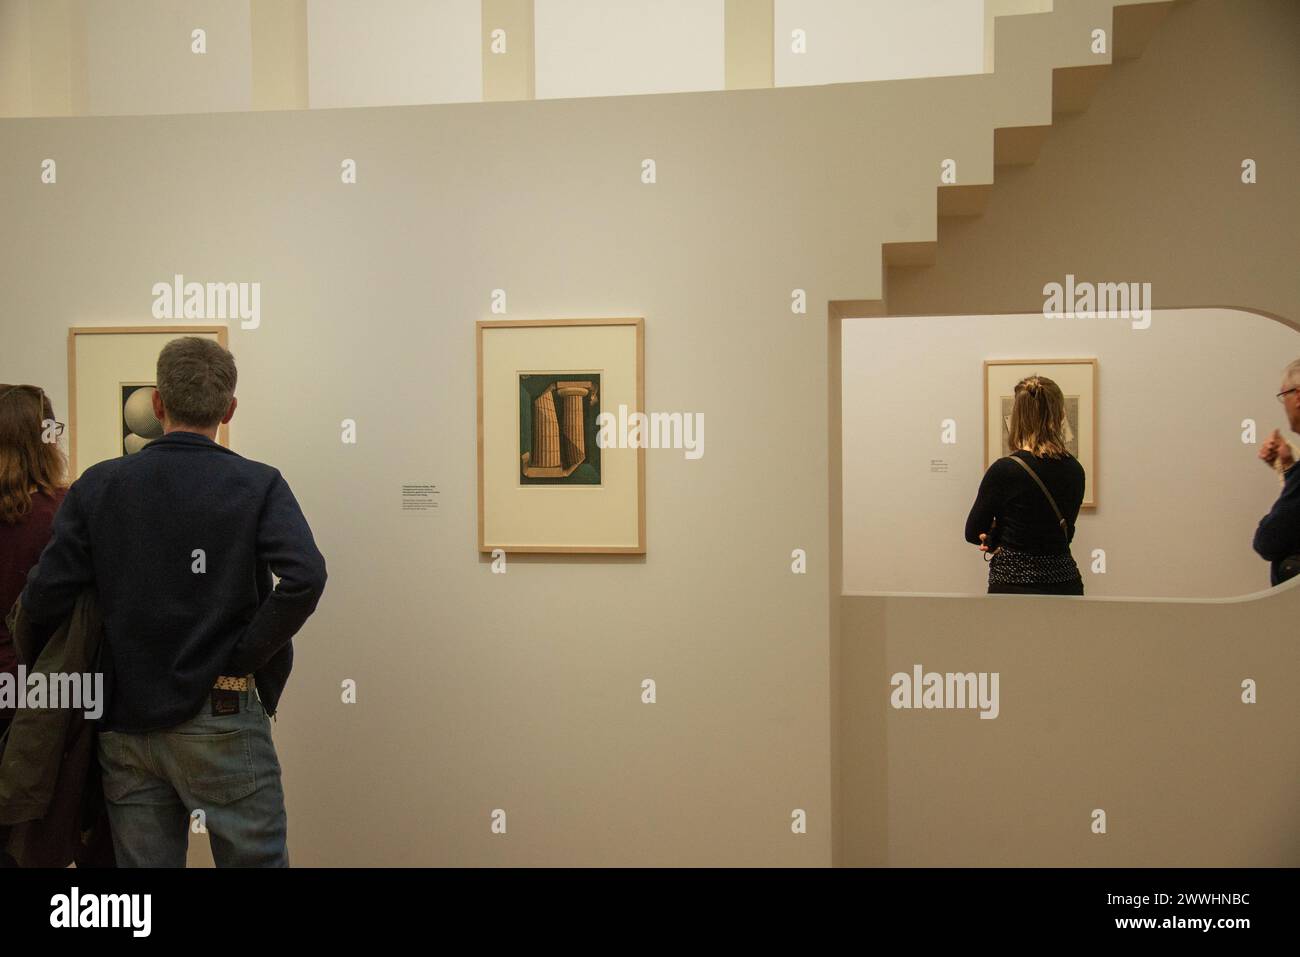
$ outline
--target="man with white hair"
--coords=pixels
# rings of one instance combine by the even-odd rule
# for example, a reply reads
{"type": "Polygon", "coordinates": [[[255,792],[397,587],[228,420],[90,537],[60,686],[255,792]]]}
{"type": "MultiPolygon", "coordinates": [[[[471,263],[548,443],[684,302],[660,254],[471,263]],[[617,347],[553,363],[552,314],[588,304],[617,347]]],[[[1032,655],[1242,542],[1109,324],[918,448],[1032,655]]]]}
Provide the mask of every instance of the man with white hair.
{"type": "MultiPolygon", "coordinates": [[[[1270,585],[1278,585],[1300,572],[1300,469],[1295,468],[1299,451],[1275,429],[1259,450],[1259,458],[1281,474],[1282,492],[1269,513],[1260,522],[1255,533],[1253,545],[1256,552],[1271,563],[1270,585]]],[[[1277,398],[1284,406],[1291,431],[1300,434],[1300,359],[1287,365],[1277,398]]]]}

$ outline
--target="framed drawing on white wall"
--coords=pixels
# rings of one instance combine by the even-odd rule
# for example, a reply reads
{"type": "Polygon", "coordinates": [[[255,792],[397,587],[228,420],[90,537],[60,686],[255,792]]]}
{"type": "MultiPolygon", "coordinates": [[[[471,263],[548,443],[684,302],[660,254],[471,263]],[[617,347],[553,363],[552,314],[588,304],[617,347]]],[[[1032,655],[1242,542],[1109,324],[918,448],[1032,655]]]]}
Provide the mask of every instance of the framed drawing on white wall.
{"type": "Polygon", "coordinates": [[[1065,401],[1063,436],[1067,449],[1083,466],[1086,478],[1083,508],[1093,508],[1097,506],[1098,418],[1098,364],[1095,358],[1071,359],[1010,359],[984,360],[985,470],[995,460],[1010,453],[1009,430],[1013,396],[1016,385],[1025,378],[1036,375],[1051,379],[1060,387],[1065,401]]]}
{"type": "MultiPolygon", "coordinates": [[[[645,553],[645,449],[629,443],[600,441],[602,415],[621,423],[643,410],[644,320],[630,319],[484,320],[476,326],[477,368],[478,535],[480,552],[587,553],[645,553]]],[[[624,434],[616,428],[606,430],[606,436],[624,434]]]]}
{"type": "MultiPolygon", "coordinates": [[[[226,348],[228,335],[226,325],[166,326],[91,326],[70,328],[68,339],[68,446],[70,473],[74,479],[97,462],[135,453],[162,434],[162,425],[153,414],[152,403],[158,354],[168,342],[187,335],[213,339],[226,348]]],[[[227,424],[219,427],[217,441],[225,447],[230,443],[227,424]]]]}

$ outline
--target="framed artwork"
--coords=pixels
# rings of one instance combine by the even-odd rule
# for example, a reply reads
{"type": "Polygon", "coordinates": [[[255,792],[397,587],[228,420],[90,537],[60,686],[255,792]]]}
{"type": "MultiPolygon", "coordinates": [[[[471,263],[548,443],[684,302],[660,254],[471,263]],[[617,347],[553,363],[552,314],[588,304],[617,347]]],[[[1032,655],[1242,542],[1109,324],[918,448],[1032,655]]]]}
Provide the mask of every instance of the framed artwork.
{"type": "Polygon", "coordinates": [[[520,408],[519,421],[520,479],[522,484],[601,485],[601,451],[596,441],[600,411],[600,372],[541,373],[519,373],[520,408]]]}
{"type": "MultiPolygon", "coordinates": [[[[227,346],[227,327],[219,325],[130,327],[74,327],[68,331],[68,447],[71,476],[76,479],[85,468],[107,459],[135,453],[163,433],[161,424],[153,414],[152,403],[158,354],[169,341],[189,334],[212,339],[227,346]]],[[[218,432],[218,443],[229,445],[228,426],[222,425],[218,432]]]]}
{"type": "Polygon", "coordinates": [[[157,383],[151,382],[122,383],[120,387],[122,440],[121,454],[128,455],[138,452],[146,445],[163,434],[163,425],[154,412],[152,398],[157,383]]]}
{"type": "Polygon", "coordinates": [[[619,422],[644,409],[644,324],[641,318],[611,319],[509,320],[479,321],[476,325],[477,371],[478,531],[480,552],[583,553],[645,553],[645,449],[599,444],[601,414],[619,422]]]}
{"type": "Polygon", "coordinates": [[[1097,506],[1098,388],[1098,364],[1095,358],[1075,359],[1029,359],[985,360],[984,372],[985,470],[995,459],[1009,454],[1009,430],[1012,399],[1016,384],[1030,375],[1042,375],[1055,381],[1064,394],[1066,417],[1064,436],[1067,448],[1083,466],[1086,475],[1083,509],[1097,506]]]}

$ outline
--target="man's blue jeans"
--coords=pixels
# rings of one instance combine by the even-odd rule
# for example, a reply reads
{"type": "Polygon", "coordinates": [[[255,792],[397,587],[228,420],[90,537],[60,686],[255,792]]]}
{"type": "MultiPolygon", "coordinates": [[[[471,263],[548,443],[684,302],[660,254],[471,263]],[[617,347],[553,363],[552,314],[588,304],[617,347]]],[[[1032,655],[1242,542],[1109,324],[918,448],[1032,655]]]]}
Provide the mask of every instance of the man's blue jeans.
{"type": "Polygon", "coordinates": [[[98,751],[118,867],[185,867],[189,833],[206,829],[217,867],[287,867],[286,816],[279,764],[271,736],[270,722],[254,690],[237,693],[241,704],[238,713],[214,716],[207,701],[197,717],[166,730],[145,733],[99,732],[98,751]]]}

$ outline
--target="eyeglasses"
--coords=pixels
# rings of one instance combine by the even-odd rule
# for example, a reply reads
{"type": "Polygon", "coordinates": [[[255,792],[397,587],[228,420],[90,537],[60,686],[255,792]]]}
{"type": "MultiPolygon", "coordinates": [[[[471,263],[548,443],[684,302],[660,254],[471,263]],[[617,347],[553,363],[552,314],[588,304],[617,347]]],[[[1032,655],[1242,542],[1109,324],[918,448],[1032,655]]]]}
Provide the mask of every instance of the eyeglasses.
{"type": "Polygon", "coordinates": [[[1300,391],[1300,388],[1293,388],[1277,393],[1276,397],[1279,402],[1285,403],[1286,397],[1292,393],[1300,391]]]}

